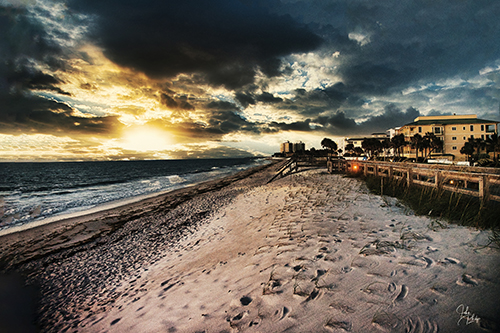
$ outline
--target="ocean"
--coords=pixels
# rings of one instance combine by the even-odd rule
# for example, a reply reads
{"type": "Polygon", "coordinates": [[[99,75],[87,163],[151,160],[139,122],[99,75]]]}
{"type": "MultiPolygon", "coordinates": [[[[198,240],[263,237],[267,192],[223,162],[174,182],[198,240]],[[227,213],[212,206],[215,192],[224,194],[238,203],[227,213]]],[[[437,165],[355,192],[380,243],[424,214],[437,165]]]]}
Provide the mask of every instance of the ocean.
{"type": "Polygon", "coordinates": [[[120,202],[127,200],[139,200],[146,197],[233,174],[245,169],[269,163],[266,159],[242,158],[229,159],[164,160],[134,161],[73,162],[7,163],[0,163],[0,230],[30,223],[44,219],[52,219],[97,208],[106,204],[120,202]]]}

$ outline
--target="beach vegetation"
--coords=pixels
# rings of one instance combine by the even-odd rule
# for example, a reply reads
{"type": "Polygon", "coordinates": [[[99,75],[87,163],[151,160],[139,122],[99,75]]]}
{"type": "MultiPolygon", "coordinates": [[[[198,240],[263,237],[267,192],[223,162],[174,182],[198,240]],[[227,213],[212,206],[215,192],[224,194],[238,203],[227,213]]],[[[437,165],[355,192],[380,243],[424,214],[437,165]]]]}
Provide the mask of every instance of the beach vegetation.
{"type": "MultiPolygon", "coordinates": [[[[407,206],[417,215],[425,215],[439,219],[439,220],[461,225],[475,227],[481,229],[500,229],[500,220],[498,220],[498,214],[500,211],[500,203],[492,200],[485,202],[479,198],[460,193],[456,193],[437,188],[422,186],[414,184],[408,188],[404,179],[390,179],[379,177],[358,175],[358,177],[363,178],[367,186],[372,193],[385,195],[398,198],[401,202],[407,206]]],[[[437,223],[435,219],[431,228],[441,227],[445,227],[445,222],[437,223]]]]}

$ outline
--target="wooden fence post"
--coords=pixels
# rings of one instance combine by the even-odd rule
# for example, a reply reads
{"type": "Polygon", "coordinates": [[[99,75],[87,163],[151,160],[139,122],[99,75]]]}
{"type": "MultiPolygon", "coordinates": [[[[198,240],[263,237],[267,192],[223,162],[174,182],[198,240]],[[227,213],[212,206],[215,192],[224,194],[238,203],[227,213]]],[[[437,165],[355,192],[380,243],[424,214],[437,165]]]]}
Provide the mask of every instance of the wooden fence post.
{"type": "Polygon", "coordinates": [[[412,167],[408,167],[407,174],[407,185],[409,188],[412,184],[412,167]]]}
{"type": "Polygon", "coordinates": [[[439,170],[437,170],[435,174],[435,186],[438,190],[439,189],[442,187],[441,181],[442,183],[442,178],[441,171],[439,170]]]}
{"type": "Polygon", "coordinates": [[[482,202],[484,202],[488,200],[489,191],[489,187],[488,176],[486,175],[482,175],[479,180],[479,196],[482,202]]]}

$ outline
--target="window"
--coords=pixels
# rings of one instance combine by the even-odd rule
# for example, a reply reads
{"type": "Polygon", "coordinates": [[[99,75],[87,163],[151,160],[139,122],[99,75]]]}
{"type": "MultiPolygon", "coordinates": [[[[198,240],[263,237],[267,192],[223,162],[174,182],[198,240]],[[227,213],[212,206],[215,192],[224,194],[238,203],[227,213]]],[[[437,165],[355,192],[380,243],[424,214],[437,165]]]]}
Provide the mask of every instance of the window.
{"type": "Polygon", "coordinates": [[[486,125],[486,132],[495,132],[496,125],[486,125]]]}
{"type": "Polygon", "coordinates": [[[464,132],[466,129],[465,125],[463,128],[464,132]]]}
{"type": "Polygon", "coordinates": [[[481,138],[482,139],[484,140],[484,135],[482,133],[481,138]]]}
{"type": "Polygon", "coordinates": [[[418,127],[418,132],[421,133],[422,133],[422,127],[418,127]]]}
{"type": "Polygon", "coordinates": [[[414,127],[410,127],[410,131],[413,131],[414,129],[414,127]]]}
{"type": "Polygon", "coordinates": [[[472,125],[470,125],[470,131],[474,131],[474,126],[472,125]]]}
{"type": "Polygon", "coordinates": [[[456,129],[456,127],[452,127],[452,131],[455,131],[456,129]]]}
{"type": "Polygon", "coordinates": [[[435,127],[434,129],[434,133],[437,134],[441,134],[441,128],[439,127],[435,127]]]}
{"type": "Polygon", "coordinates": [[[484,125],[480,125],[481,127],[481,131],[484,131],[484,125]]]}
{"type": "Polygon", "coordinates": [[[458,147],[454,146],[453,145],[452,150],[457,150],[457,148],[458,147]]]}
{"type": "Polygon", "coordinates": [[[466,137],[464,135],[463,140],[466,140],[466,137]]]}
{"type": "Polygon", "coordinates": [[[452,137],[452,140],[457,140],[457,137],[452,137]]]}

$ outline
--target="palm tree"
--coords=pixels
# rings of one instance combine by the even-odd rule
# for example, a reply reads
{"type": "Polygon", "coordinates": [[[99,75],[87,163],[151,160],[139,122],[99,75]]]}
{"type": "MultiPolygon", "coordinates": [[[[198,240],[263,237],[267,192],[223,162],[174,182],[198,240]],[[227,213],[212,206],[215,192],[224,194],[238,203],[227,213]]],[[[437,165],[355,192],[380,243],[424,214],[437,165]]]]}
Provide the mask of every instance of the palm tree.
{"type": "Polygon", "coordinates": [[[407,145],[404,134],[398,134],[400,135],[396,135],[391,139],[391,143],[393,147],[396,151],[398,157],[400,157],[401,153],[401,148],[407,145]]]}
{"type": "Polygon", "coordinates": [[[381,143],[378,139],[372,138],[367,138],[363,140],[362,144],[362,148],[369,153],[370,158],[378,154],[378,152],[382,149],[382,145],[381,143]]]}
{"type": "Polygon", "coordinates": [[[443,147],[443,141],[433,133],[429,131],[423,138],[423,145],[426,151],[425,158],[427,159],[434,151],[441,150],[443,147]],[[429,149],[429,150],[427,154],[427,149],[429,149]]]}
{"type": "Polygon", "coordinates": [[[354,144],[350,143],[346,145],[345,148],[346,152],[352,153],[354,150],[354,144]]]}
{"type": "Polygon", "coordinates": [[[486,148],[487,144],[485,140],[480,138],[476,138],[470,137],[466,143],[467,145],[467,143],[471,146],[472,150],[473,150],[471,155],[470,153],[471,161],[473,161],[478,160],[482,149],[486,148]]]}
{"type": "Polygon", "coordinates": [[[330,150],[330,153],[337,151],[338,147],[335,141],[332,140],[328,138],[324,138],[321,142],[321,146],[326,148],[330,150]]]}
{"type": "Polygon", "coordinates": [[[360,147],[355,147],[354,150],[353,149],[355,155],[358,156],[362,156],[360,155],[364,153],[364,152],[362,148],[360,147]]]}
{"type": "Polygon", "coordinates": [[[385,139],[381,141],[380,140],[380,144],[382,151],[383,149],[384,157],[384,161],[387,154],[388,149],[391,147],[391,144],[389,139],[385,139]]]}
{"type": "Polygon", "coordinates": [[[498,135],[493,134],[493,135],[487,137],[486,141],[488,152],[493,152],[493,158],[496,163],[498,160],[498,156],[497,152],[499,152],[500,150],[500,135],[496,136],[498,135]]]}
{"type": "Polygon", "coordinates": [[[411,138],[411,147],[415,149],[416,153],[416,160],[418,160],[418,151],[421,150],[422,146],[422,143],[423,139],[421,135],[417,133],[412,137],[411,138]]]}
{"type": "Polygon", "coordinates": [[[467,159],[470,163],[472,160],[472,155],[474,154],[474,150],[475,150],[474,146],[470,141],[465,142],[463,147],[460,149],[460,153],[466,155],[467,155],[467,159]]]}

